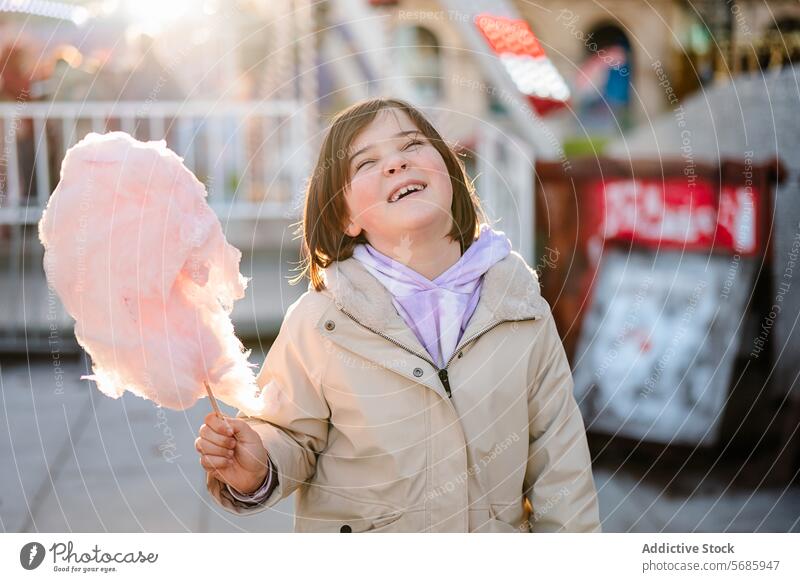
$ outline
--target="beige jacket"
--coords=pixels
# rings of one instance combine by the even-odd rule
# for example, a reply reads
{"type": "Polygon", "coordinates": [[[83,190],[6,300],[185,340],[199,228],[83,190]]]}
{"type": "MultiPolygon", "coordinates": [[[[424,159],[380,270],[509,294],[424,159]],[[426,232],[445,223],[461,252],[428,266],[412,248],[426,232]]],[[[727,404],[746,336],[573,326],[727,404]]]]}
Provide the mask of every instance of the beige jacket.
{"type": "Polygon", "coordinates": [[[235,500],[222,482],[208,475],[207,488],[216,501],[233,514],[260,512],[295,492],[295,530],[302,532],[505,532],[600,531],[598,507],[583,421],[574,399],[571,372],[547,302],[540,296],[538,277],[515,251],[485,273],[480,300],[455,354],[441,371],[394,308],[390,293],[353,258],[335,263],[325,271],[327,289],[319,293],[310,288],[290,307],[257,378],[264,391],[270,410],[261,418],[246,418],[259,434],[277,470],[279,485],[267,500],[255,507],[235,500]]]}

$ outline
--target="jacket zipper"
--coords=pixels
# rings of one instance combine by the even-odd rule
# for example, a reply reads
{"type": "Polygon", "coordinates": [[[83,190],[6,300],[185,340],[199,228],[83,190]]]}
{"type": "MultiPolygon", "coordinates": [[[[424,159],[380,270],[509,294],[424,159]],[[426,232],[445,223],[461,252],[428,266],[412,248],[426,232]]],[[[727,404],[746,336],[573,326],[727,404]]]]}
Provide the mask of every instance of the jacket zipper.
{"type": "Polygon", "coordinates": [[[506,319],[498,321],[480,331],[461,343],[454,351],[443,368],[439,368],[431,359],[423,355],[408,347],[387,335],[363,323],[345,309],[339,308],[345,315],[362,327],[382,337],[395,345],[427,362],[436,370],[440,380],[447,394],[448,398],[452,398],[452,395],[447,368],[459,352],[466,346],[476,340],[502,323],[511,322],[518,322],[538,319],[536,317],[517,319],[506,319]]]}

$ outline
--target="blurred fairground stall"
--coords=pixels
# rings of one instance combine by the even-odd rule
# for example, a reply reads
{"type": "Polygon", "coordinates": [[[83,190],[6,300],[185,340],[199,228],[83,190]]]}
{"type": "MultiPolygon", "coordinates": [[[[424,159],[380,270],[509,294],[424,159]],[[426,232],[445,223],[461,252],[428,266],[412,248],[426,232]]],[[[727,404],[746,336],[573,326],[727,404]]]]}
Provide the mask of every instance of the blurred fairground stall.
{"type": "MultiPolygon", "coordinates": [[[[544,252],[543,292],[553,308],[574,372],[575,390],[599,459],[611,441],[631,440],[631,456],[638,454],[667,466],[733,467],[729,481],[750,488],[784,486],[797,480],[800,469],[800,335],[797,328],[800,296],[795,289],[800,240],[800,69],[794,65],[800,53],[800,7],[795,3],[694,3],[703,27],[682,38],[680,26],[668,43],[658,43],[658,26],[647,27],[646,11],[641,14],[640,29],[648,29],[632,44],[629,105],[620,110],[610,96],[597,102],[586,118],[581,111],[559,121],[567,154],[560,160],[537,162],[537,237],[544,252]],[[664,51],[673,41],[682,50],[664,51]]],[[[615,75],[600,76],[608,89],[615,75]]]]}

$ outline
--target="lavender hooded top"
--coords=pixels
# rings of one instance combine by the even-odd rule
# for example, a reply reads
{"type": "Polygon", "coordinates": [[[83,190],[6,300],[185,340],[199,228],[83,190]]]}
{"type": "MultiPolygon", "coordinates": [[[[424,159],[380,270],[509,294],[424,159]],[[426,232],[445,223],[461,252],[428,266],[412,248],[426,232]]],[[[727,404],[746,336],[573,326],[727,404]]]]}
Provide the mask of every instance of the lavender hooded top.
{"type": "Polygon", "coordinates": [[[479,301],[483,276],[487,270],[511,252],[511,242],[503,232],[494,230],[486,223],[480,225],[480,236],[473,242],[459,260],[432,281],[402,263],[383,254],[368,244],[359,244],[354,248],[353,255],[364,267],[384,285],[392,296],[394,307],[428,352],[438,367],[443,368],[453,354],[479,301]]]}

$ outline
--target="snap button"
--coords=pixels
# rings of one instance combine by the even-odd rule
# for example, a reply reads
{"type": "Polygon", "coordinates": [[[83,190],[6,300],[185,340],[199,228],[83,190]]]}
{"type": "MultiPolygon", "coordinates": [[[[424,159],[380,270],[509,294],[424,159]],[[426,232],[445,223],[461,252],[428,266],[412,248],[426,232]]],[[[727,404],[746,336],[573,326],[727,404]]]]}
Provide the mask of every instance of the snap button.
{"type": "Polygon", "coordinates": [[[350,525],[346,524],[340,527],[340,533],[351,533],[352,531],[352,529],[350,525]]]}
{"type": "Polygon", "coordinates": [[[329,331],[332,331],[334,328],[335,330],[335,323],[331,320],[327,320],[324,325],[325,329],[329,331]]]}
{"type": "Polygon", "coordinates": [[[420,368],[418,367],[413,370],[413,375],[416,377],[421,377],[423,374],[423,370],[420,368]]]}

